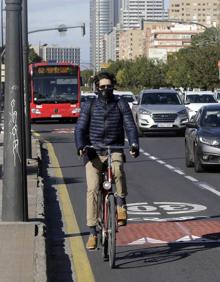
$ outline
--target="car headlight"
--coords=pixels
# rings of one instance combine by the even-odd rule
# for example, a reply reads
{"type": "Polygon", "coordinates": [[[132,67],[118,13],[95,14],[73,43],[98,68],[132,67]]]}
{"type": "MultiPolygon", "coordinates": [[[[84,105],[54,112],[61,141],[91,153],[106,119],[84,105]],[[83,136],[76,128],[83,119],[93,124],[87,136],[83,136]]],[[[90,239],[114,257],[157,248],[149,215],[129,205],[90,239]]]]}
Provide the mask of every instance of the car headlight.
{"type": "Polygon", "coordinates": [[[177,113],[180,115],[188,115],[187,110],[185,109],[182,110],[177,113]]]}
{"type": "Polygon", "coordinates": [[[219,146],[220,144],[220,139],[217,139],[205,137],[199,137],[200,142],[211,146],[219,146]]]}
{"type": "Polygon", "coordinates": [[[144,109],[139,109],[139,114],[151,115],[151,112],[144,109]]]}

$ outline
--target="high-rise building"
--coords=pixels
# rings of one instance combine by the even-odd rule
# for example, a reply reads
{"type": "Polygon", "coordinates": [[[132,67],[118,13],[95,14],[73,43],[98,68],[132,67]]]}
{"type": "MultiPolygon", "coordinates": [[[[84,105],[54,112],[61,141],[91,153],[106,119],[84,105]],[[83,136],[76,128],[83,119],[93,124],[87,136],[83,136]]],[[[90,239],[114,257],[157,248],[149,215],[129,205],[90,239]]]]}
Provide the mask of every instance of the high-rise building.
{"type": "Polygon", "coordinates": [[[113,27],[117,24],[118,20],[120,5],[120,0],[90,0],[90,60],[91,64],[95,70],[100,70],[101,64],[105,62],[104,54],[103,49],[104,51],[104,35],[112,31],[113,27]]]}
{"type": "Polygon", "coordinates": [[[150,20],[167,19],[168,15],[164,8],[164,0],[122,0],[120,18],[121,29],[126,30],[130,28],[139,28],[141,19],[150,20]]]}
{"type": "Polygon", "coordinates": [[[172,19],[176,19],[186,21],[194,21],[203,25],[207,27],[215,26],[219,26],[220,24],[220,0],[208,0],[210,1],[204,0],[170,0],[169,7],[169,18],[172,19]]]}

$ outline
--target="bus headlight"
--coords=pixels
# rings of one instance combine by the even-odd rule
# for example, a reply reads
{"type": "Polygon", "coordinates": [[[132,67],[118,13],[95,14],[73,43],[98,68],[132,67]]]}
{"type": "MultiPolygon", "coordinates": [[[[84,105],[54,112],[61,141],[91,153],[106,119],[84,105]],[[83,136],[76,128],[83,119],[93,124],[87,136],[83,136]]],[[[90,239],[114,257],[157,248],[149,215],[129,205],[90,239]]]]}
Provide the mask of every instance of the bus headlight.
{"type": "Polygon", "coordinates": [[[76,114],[74,113],[79,113],[80,112],[80,108],[76,108],[72,110],[72,113],[76,114]]]}
{"type": "Polygon", "coordinates": [[[37,114],[40,115],[41,113],[42,112],[38,109],[31,109],[31,111],[33,114],[37,114]]]}

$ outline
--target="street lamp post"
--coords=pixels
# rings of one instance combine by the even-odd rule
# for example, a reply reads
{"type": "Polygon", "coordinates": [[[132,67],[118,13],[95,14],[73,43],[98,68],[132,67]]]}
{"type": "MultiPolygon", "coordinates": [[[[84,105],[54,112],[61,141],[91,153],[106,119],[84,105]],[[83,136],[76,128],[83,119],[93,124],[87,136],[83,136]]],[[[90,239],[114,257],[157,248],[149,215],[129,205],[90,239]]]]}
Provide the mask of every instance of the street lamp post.
{"type": "Polygon", "coordinates": [[[22,46],[21,19],[21,0],[6,0],[6,62],[5,60],[6,68],[5,77],[6,75],[5,100],[4,129],[4,165],[3,188],[2,215],[2,219],[5,221],[23,221],[27,220],[27,190],[26,167],[25,141],[24,134],[24,101],[23,92],[22,69],[22,54],[21,50],[22,46]]]}
{"type": "Polygon", "coordinates": [[[81,28],[82,30],[82,35],[84,36],[86,31],[85,30],[85,23],[81,24],[83,25],[71,26],[67,26],[63,25],[63,24],[57,27],[51,28],[45,28],[39,29],[28,31],[28,35],[29,34],[40,32],[50,31],[57,30],[59,32],[65,32],[69,29],[77,28],[81,28]]]}

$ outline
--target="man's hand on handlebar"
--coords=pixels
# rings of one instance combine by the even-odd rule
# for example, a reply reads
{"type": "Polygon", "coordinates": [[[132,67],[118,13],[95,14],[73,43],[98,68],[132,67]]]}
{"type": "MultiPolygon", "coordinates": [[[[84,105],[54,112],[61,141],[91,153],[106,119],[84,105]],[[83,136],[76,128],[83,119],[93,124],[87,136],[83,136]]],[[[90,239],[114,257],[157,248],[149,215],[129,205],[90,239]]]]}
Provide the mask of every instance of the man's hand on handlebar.
{"type": "Polygon", "coordinates": [[[86,152],[86,148],[84,147],[82,147],[78,149],[78,154],[81,158],[82,157],[84,156],[86,152]]]}
{"type": "Polygon", "coordinates": [[[139,146],[137,144],[133,144],[130,146],[130,150],[129,150],[132,157],[137,158],[139,155],[139,146]]]}

